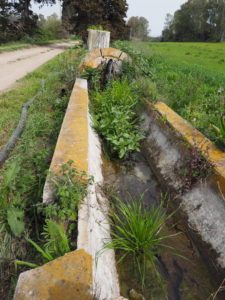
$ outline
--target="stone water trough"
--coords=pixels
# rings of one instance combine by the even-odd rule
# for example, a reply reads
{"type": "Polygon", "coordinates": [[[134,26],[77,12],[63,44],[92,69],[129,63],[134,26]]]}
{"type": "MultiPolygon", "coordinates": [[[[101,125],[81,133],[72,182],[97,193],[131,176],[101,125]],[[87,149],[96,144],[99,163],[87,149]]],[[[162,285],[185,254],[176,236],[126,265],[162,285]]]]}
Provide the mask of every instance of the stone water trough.
{"type": "MultiPolygon", "coordinates": [[[[115,255],[113,250],[104,251],[101,255],[97,255],[102,249],[104,245],[104,240],[109,239],[109,225],[106,219],[108,208],[107,200],[98,191],[98,185],[103,183],[101,151],[101,145],[98,137],[92,128],[91,121],[88,109],[88,87],[86,79],[77,78],[69,102],[58,139],[50,167],[50,171],[57,173],[61,166],[70,160],[72,160],[77,169],[81,171],[85,171],[94,177],[94,183],[89,188],[88,195],[81,206],[78,213],[78,227],[77,248],[78,249],[38,268],[27,271],[20,275],[13,300],[77,300],[96,299],[101,300],[105,299],[110,300],[118,299],[120,292],[119,282],[116,268],[115,255]]],[[[111,59],[116,62],[129,58],[126,54],[114,48],[104,48],[94,50],[89,53],[80,67],[81,71],[85,66],[96,67],[107,60],[111,59]]],[[[43,195],[43,202],[47,204],[51,202],[54,198],[54,192],[47,177],[43,195]]]]}
{"type": "MultiPolygon", "coordinates": [[[[106,217],[108,210],[108,205],[107,201],[98,190],[98,186],[103,183],[101,151],[101,145],[98,137],[92,128],[88,107],[88,89],[86,80],[77,77],[70,99],[51,164],[50,170],[56,172],[60,166],[68,161],[73,160],[76,167],[94,176],[94,184],[89,187],[88,195],[79,210],[77,248],[78,249],[38,268],[27,271],[20,275],[13,300],[87,300],[91,299],[102,300],[124,299],[120,296],[120,289],[114,251],[108,250],[99,255],[98,254],[103,247],[105,239],[110,239],[106,217]]],[[[174,194],[174,206],[181,205],[182,216],[191,238],[195,243],[208,266],[220,282],[225,276],[225,154],[216,148],[217,147],[162,102],[155,105],[148,105],[144,117],[143,128],[147,137],[143,144],[143,150],[151,168],[165,189],[174,194]],[[186,152],[185,148],[198,148],[213,167],[212,175],[204,181],[195,185],[181,196],[180,190],[184,184],[179,175],[178,169],[183,170],[186,152]]],[[[90,51],[80,67],[81,70],[88,66],[95,69],[106,59],[112,59],[118,62],[129,58],[126,54],[116,49],[110,48],[100,48],[90,51]]],[[[53,199],[54,193],[47,179],[42,200],[47,203],[53,199]]]]}

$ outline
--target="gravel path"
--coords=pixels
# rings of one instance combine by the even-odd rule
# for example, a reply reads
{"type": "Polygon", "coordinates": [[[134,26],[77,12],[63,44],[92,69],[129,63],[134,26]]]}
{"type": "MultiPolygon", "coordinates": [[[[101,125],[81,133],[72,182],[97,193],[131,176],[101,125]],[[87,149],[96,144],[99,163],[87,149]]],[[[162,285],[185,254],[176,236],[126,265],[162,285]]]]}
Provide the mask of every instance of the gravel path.
{"type": "Polygon", "coordinates": [[[33,71],[44,63],[61,53],[78,42],[71,42],[55,44],[53,45],[43,46],[20,50],[15,51],[7,52],[0,54],[0,93],[9,89],[14,85],[17,80],[23,77],[28,73],[33,71]]]}

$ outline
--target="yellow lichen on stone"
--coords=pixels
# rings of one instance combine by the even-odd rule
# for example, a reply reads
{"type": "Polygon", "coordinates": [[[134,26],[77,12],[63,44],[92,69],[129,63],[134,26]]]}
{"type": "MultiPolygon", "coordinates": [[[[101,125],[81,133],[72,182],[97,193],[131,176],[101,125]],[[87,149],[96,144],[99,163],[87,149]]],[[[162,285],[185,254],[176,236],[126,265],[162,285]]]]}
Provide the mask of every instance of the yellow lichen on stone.
{"type": "Polygon", "coordinates": [[[93,296],[91,295],[92,283],[92,257],[83,250],[77,250],[55,260],[38,268],[30,270],[21,274],[17,286],[13,300],[92,300],[93,296]]]}
{"type": "Polygon", "coordinates": [[[102,55],[102,56],[107,57],[115,58],[118,59],[122,56],[123,52],[120,50],[113,48],[103,48],[105,49],[101,49],[102,55]]]}
{"type": "Polygon", "coordinates": [[[51,163],[50,170],[55,173],[60,169],[61,165],[66,163],[70,160],[74,161],[74,166],[81,171],[88,171],[88,93],[87,88],[83,88],[81,83],[82,79],[76,80],[76,82],[72,93],[70,99],[60,132],[56,146],[53,158],[51,163]]]}
{"type": "Polygon", "coordinates": [[[92,51],[89,52],[85,58],[84,61],[80,67],[80,70],[83,71],[85,70],[85,67],[96,68],[98,67],[105,58],[111,58],[119,60],[128,60],[128,55],[125,53],[117,49],[113,48],[102,48],[100,49],[96,49],[92,51]]]}

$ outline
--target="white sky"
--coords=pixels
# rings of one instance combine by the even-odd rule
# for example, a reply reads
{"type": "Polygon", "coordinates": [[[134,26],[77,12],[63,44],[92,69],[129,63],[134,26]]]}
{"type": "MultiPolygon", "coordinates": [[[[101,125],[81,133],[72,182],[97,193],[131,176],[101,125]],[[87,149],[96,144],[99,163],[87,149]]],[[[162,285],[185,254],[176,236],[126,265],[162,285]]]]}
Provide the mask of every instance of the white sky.
{"type": "MultiPolygon", "coordinates": [[[[187,0],[127,0],[128,6],[129,4],[129,9],[127,14],[128,18],[132,16],[142,16],[149,20],[151,32],[151,36],[159,36],[164,26],[165,17],[168,12],[172,14],[178,9],[179,9],[181,4],[187,2],[187,0]]],[[[55,12],[59,15],[62,15],[59,1],[56,5],[52,6],[45,6],[41,9],[38,8],[38,5],[32,5],[33,8],[36,13],[41,13],[46,16],[48,16],[55,12]]]]}

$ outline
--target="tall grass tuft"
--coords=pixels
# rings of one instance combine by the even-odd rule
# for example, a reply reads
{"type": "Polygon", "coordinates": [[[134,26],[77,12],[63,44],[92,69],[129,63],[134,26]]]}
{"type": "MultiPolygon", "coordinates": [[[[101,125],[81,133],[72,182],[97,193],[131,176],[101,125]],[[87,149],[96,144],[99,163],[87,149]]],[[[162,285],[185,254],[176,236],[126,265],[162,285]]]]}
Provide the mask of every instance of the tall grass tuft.
{"type": "Polygon", "coordinates": [[[121,255],[118,262],[120,262],[128,256],[132,258],[134,265],[140,275],[142,287],[143,289],[145,284],[146,265],[150,266],[153,274],[159,281],[161,281],[161,277],[157,269],[157,265],[158,261],[157,257],[165,248],[169,248],[173,250],[174,249],[164,242],[168,239],[178,234],[174,234],[168,233],[169,229],[166,225],[166,222],[171,218],[171,214],[167,216],[166,212],[163,208],[162,202],[158,207],[153,206],[152,208],[148,209],[145,208],[142,199],[138,200],[132,200],[128,203],[124,203],[117,198],[117,207],[115,212],[110,214],[111,235],[111,239],[105,244],[104,249],[116,249],[121,255]]]}

